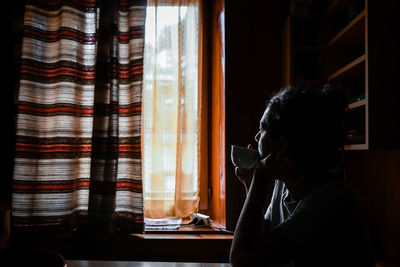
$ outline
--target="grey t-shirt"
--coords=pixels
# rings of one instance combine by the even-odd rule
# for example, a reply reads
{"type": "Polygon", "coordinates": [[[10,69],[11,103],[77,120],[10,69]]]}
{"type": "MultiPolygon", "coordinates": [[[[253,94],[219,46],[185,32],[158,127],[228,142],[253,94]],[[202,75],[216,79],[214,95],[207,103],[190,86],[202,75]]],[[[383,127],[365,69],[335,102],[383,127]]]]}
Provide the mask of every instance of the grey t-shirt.
{"type": "Polygon", "coordinates": [[[317,181],[299,201],[292,201],[288,190],[282,181],[276,180],[271,201],[264,218],[269,221],[272,228],[279,227],[286,236],[293,241],[299,251],[298,256],[293,261],[281,266],[370,266],[372,259],[365,233],[365,222],[359,206],[353,193],[344,182],[336,177],[326,177],[317,181]]]}

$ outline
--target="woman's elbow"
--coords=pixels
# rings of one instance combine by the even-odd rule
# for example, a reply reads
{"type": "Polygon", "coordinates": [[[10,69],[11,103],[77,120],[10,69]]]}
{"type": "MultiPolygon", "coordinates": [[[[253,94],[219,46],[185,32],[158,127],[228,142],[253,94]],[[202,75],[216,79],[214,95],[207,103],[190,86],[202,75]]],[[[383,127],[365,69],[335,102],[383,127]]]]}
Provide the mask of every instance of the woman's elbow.
{"type": "Polygon", "coordinates": [[[229,261],[231,265],[231,266],[236,267],[246,266],[244,265],[246,264],[242,263],[244,262],[239,259],[241,258],[235,255],[230,255],[229,261]]]}
{"type": "Polygon", "coordinates": [[[239,266],[243,266],[241,262],[240,261],[241,256],[238,251],[232,250],[231,249],[229,257],[229,261],[231,265],[232,266],[236,267],[239,266]]]}
{"type": "Polygon", "coordinates": [[[257,266],[252,263],[252,259],[249,259],[248,255],[242,251],[234,250],[230,253],[229,261],[231,265],[231,266],[238,267],[257,266]]]}

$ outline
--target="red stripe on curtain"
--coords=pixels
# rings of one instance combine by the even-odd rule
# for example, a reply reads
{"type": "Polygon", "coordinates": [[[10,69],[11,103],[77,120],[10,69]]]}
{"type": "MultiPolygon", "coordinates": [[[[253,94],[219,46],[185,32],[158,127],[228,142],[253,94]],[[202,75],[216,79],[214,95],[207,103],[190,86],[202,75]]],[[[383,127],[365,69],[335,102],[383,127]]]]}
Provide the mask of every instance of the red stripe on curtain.
{"type": "Polygon", "coordinates": [[[51,8],[51,6],[57,6],[74,3],[82,7],[96,7],[97,1],[97,0],[52,0],[32,0],[31,3],[43,7],[51,8]]]}
{"type": "Polygon", "coordinates": [[[48,113],[57,113],[61,112],[66,113],[71,113],[79,115],[92,115],[93,113],[93,108],[91,107],[88,108],[84,107],[70,107],[66,106],[52,107],[38,107],[27,105],[19,104],[17,107],[19,111],[24,112],[48,113]]]}
{"type": "Polygon", "coordinates": [[[97,38],[95,34],[84,34],[71,29],[60,28],[60,29],[54,32],[50,31],[42,31],[44,30],[34,28],[26,27],[24,30],[23,34],[27,37],[33,37],[38,39],[45,40],[50,42],[54,42],[61,39],[65,39],[67,38],[81,42],[95,42],[97,38]]]}
{"type": "Polygon", "coordinates": [[[24,65],[21,65],[21,73],[26,74],[31,74],[37,76],[48,77],[50,78],[65,75],[69,76],[73,76],[82,79],[94,79],[95,77],[95,72],[93,71],[82,71],[77,69],[65,67],[60,67],[53,69],[41,69],[37,67],[28,66],[24,65]]]}
{"type": "Polygon", "coordinates": [[[119,151],[122,152],[140,152],[141,150],[141,145],[139,144],[119,144],[119,151]]]}
{"type": "Polygon", "coordinates": [[[133,75],[138,75],[143,74],[143,67],[142,65],[140,66],[136,66],[132,67],[128,70],[119,70],[119,77],[122,79],[126,79],[132,76],[133,75]]]}
{"type": "Polygon", "coordinates": [[[89,182],[76,182],[78,183],[70,184],[14,184],[13,187],[14,190],[18,190],[20,191],[25,190],[29,191],[30,190],[68,190],[78,188],[88,188],[89,186],[89,182]]]}
{"type": "Polygon", "coordinates": [[[131,29],[128,33],[124,33],[120,32],[118,36],[120,42],[125,43],[131,39],[138,38],[142,37],[144,35],[144,31],[141,29],[131,29]]]}
{"type": "Polygon", "coordinates": [[[125,188],[132,189],[138,189],[142,190],[142,185],[140,184],[136,184],[125,182],[118,182],[117,185],[117,189],[127,189],[125,188]]]}
{"type": "Polygon", "coordinates": [[[141,112],[142,108],[141,106],[135,106],[131,107],[120,107],[119,112],[119,113],[124,114],[130,114],[138,112],[141,112]]]}
{"type": "Polygon", "coordinates": [[[47,145],[30,144],[16,143],[16,151],[19,152],[40,152],[44,153],[53,152],[91,152],[91,149],[92,145],[90,144],[45,144],[47,145]]]}

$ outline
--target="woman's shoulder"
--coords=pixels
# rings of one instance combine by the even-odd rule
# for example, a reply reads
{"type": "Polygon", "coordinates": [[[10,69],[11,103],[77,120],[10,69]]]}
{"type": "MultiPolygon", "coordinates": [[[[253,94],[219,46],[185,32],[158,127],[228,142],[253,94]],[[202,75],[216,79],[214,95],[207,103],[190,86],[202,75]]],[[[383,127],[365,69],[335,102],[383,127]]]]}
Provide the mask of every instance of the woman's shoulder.
{"type": "Polygon", "coordinates": [[[318,206],[327,207],[331,210],[336,209],[344,211],[345,210],[351,210],[358,209],[360,205],[358,195],[355,189],[347,182],[343,176],[331,175],[329,176],[323,177],[315,183],[309,193],[304,197],[303,202],[305,205],[310,204],[318,206]]]}

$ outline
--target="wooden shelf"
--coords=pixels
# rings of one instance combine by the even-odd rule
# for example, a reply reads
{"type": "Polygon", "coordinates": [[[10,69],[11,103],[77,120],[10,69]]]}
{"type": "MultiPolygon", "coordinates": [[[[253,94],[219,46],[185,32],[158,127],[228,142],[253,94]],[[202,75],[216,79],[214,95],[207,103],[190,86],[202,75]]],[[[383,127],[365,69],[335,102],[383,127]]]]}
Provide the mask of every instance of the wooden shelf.
{"type": "Polygon", "coordinates": [[[397,18],[400,2],[399,0],[376,1],[372,0],[329,0],[320,20],[318,27],[308,19],[307,23],[295,24],[289,20],[284,29],[284,61],[285,67],[284,84],[287,85],[296,82],[319,79],[330,84],[345,94],[350,100],[345,114],[343,127],[347,135],[345,150],[400,149],[400,122],[392,117],[400,113],[400,106],[397,101],[400,97],[400,91],[395,80],[398,75],[397,64],[400,60],[400,42],[398,36],[392,33],[389,29],[393,28],[397,18]],[[299,36],[304,36],[303,31],[314,34],[317,27],[319,35],[318,42],[313,42],[315,38],[308,42],[293,42],[292,35],[299,36]],[[318,48],[314,48],[315,44],[318,48]]]}
{"type": "Polygon", "coordinates": [[[350,70],[359,64],[363,62],[365,62],[366,57],[365,54],[361,56],[343,67],[334,73],[328,76],[328,81],[330,81],[341,75],[346,72],[350,70]]]}
{"type": "Polygon", "coordinates": [[[282,36],[284,45],[283,52],[284,69],[282,78],[284,86],[301,83],[314,83],[319,80],[320,83],[321,79],[321,56],[322,50],[320,29],[322,14],[305,14],[301,15],[295,14],[290,14],[287,18],[283,26],[282,36]]]}
{"type": "Polygon", "coordinates": [[[368,149],[368,145],[366,144],[348,144],[350,145],[345,145],[344,148],[346,150],[366,150],[368,149]]]}
{"type": "Polygon", "coordinates": [[[366,99],[362,99],[362,100],[351,103],[348,105],[348,109],[350,110],[358,108],[364,106],[366,106],[367,102],[367,100],[366,99]]]}
{"type": "Polygon", "coordinates": [[[344,28],[338,33],[329,41],[327,45],[328,47],[333,45],[346,35],[350,32],[353,32],[361,34],[365,31],[361,31],[361,26],[362,28],[364,27],[364,23],[362,23],[365,18],[365,14],[366,14],[365,10],[364,10],[356,17],[344,28]]]}
{"type": "Polygon", "coordinates": [[[345,125],[346,133],[349,134],[344,147],[345,150],[364,150],[369,149],[368,108],[366,71],[367,65],[366,25],[367,9],[364,0],[333,0],[326,11],[330,25],[326,25],[328,34],[330,31],[333,36],[328,37],[325,47],[326,59],[327,64],[325,71],[327,81],[335,85],[340,90],[344,90],[352,102],[348,104],[348,108],[346,112],[345,125]]]}

